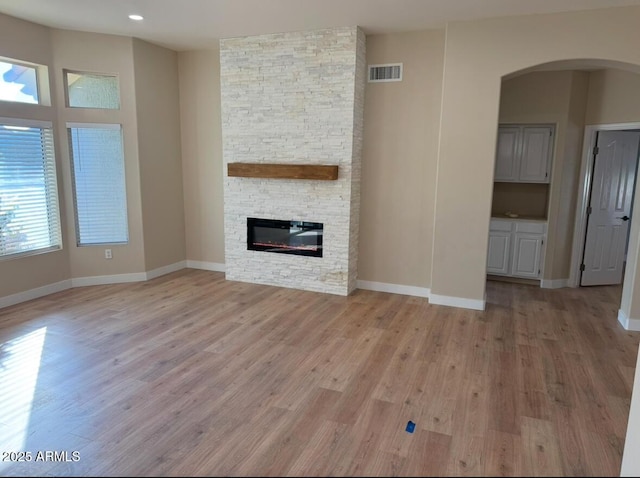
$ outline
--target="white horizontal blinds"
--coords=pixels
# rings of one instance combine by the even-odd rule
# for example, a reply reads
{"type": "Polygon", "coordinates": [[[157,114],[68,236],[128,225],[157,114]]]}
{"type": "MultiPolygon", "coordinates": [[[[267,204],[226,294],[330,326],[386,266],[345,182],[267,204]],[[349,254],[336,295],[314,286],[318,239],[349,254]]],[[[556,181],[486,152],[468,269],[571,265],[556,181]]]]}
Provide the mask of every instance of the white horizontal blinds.
{"type": "Polygon", "coordinates": [[[61,240],[57,185],[52,128],[50,124],[25,121],[0,119],[0,256],[10,256],[35,251],[61,248],[61,240]]]}
{"type": "Polygon", "coordinates": [[[127,208],[122,133],[120,125],[91,124],[73,125],[69,124],[68,128],[74,183],[74,194],[77,238],[78,245],[85,245],[128,242],[127,208]]]}

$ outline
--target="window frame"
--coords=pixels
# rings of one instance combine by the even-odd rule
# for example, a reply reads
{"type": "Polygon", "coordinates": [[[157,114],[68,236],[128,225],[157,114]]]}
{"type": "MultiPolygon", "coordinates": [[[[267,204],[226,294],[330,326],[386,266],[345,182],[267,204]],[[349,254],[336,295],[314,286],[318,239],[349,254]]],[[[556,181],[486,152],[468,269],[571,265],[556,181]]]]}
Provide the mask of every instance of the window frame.
{"type": "Polygon", "coordinates": [[[85,110],[110,111],[120,111],[122,104],[121,98],[120,79],[119,75],[115,73],[98,72],[78,70],[68,69],[64,68],[62,71],[65,102],[65,107],[70,109],[85,110]],[[68,74],[85,75],[89,75],[99,77],[106,77],[115,78],[116,82],[118,98],[118,104],[117,108],[104,108],[92,106],[74,106],[70,105],[68,74]]]}
{"type": "Polygon", "coordinates": [[[28,107],[46,106],[51,107],[51,92],[49,78],[49,69],[47,65],[40,64],[4,56],[0,56],[0,61],[16,65],[23,66],[35,69],[36,77],[36,84],[38,99],[37,103],[31,103],[12,100],[4,100],[0,99],[0,102],[7,104],[18,105],[28,107]]]}

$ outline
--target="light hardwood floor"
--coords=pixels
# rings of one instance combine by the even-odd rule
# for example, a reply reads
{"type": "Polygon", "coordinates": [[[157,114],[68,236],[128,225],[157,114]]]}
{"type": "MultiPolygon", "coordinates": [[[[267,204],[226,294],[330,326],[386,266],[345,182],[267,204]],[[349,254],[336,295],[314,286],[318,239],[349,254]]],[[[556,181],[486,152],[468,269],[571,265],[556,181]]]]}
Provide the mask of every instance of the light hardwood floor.
{"type": "Polygon", "coordinates": [[[0,311],[0,452],[10,445],[32,453],[32,462],[0,462],[0,476],[20,475],[131,476],[334,476],[523,475],[618,476],[640,334],[624,331],[616,319],[620,298],[620,287],[547,290],[528,285],[488,282],[486,312],[430,305],[426,299],[360,290],[346,297],[226,281],[223,274],[187,269],[143,283],[75,288],[0,311]],[[35,461],[37,451],[79,452],[80,461],[35,461]],[[409,419],[416,424],[413,434],[404,430],[409,419]]]}

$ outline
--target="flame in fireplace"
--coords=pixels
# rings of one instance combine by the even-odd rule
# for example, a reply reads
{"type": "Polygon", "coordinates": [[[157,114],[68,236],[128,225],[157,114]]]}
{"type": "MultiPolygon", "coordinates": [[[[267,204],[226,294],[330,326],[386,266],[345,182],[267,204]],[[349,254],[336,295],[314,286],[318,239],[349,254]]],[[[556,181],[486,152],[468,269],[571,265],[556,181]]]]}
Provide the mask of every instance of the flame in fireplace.
{"type": "Polygon", "coordinates": [[[291,250],[302,250],[317,251],[319,248],[319,246],[311,245],[292,245],[277,243],[270,243],[254,242],[253,244],[257,246],[268,247],[272,247],[291,250]]]}

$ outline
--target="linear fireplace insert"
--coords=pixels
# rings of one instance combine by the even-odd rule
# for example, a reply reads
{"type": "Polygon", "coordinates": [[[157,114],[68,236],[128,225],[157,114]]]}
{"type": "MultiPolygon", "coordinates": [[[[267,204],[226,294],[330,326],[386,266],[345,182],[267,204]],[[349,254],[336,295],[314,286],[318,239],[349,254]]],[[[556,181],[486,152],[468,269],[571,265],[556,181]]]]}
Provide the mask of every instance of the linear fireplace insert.
{"type": "Polygon", "coordinates": [[[255,218],[247,218],[247,250],[252,250],[301,255],[307,256],[322,257],[323,224],[314,222],[278,220],[255,218]]]}

